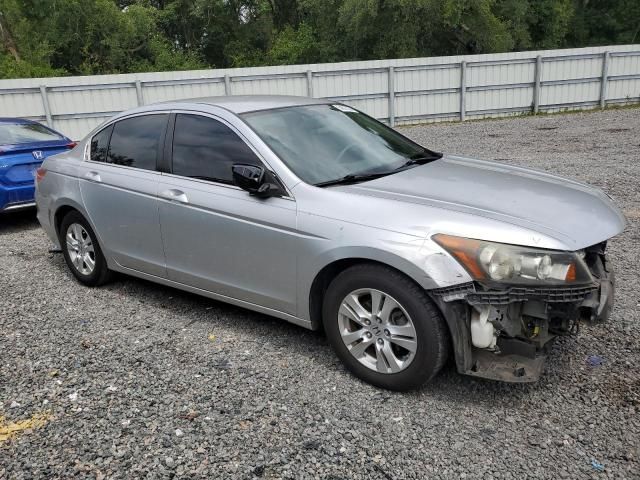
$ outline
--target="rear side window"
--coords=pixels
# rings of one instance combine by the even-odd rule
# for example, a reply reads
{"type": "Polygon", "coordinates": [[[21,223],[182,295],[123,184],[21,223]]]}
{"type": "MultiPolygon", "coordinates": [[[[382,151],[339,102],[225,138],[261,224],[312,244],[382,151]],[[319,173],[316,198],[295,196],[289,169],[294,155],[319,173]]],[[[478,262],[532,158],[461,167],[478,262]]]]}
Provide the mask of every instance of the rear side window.
{"type": "Polygon", "coordinates": [[[176,118],[173,141],[172,173],[176,175],[232,184],[232,165],[238,163],[262,166],[261,162],[252,150],[239,136],[223,123],[208,117],[185,114],[178,114],[176,118]]]}
{"type": "Polygon", "coordinates": [[[161,147],[160,143],[167,120],[169,114],[155,114],[135,117],[119,121],[114,125],[109,144],[106,162],[110,163],[147,170],[155,170],[158,153],[161,147]]]}
{"type": "Polygon", "coordinates": [[[26,143],[53,141],[58,141],[63,140],[62,136],[39,124],[22,124],[0,123],[0,145],[10,145],[26,143]]]}
{"type": "Polygon", "coordinates": [[[99,162],[105,162],[107,158],[108,149],[110,137],[114,127],[111,125],[92,137],[91,144],[91,149],[90,156],[91,160],[99,162]]]}

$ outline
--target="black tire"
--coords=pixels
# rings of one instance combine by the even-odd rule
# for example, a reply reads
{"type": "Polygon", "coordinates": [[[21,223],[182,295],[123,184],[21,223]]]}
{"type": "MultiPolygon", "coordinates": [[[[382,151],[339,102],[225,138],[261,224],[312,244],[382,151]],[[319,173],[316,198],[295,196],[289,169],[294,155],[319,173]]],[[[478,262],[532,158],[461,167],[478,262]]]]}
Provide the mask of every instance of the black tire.
{"type": "Polygon", "coordinates": [[[108,269],[106,260],[101,250],[95,234],[86,219],[77,211],[71,211],[63,218],[58,232],[60,245],[66,262],[68,267],[77,280],[84,285],[91,287],[96,287],[104,284],[111,280],[113,276],[113,272],[108,269]],[[78,224],[82,226],[91,239],[95,262],[95,266],[92,272],[88,274],[84,274],[78,270],[72,261],[67,246],[66,237],[69,227],[73,224],[78,224]]]}
{"type": "Polygon", "coordinates": [[[360,264],[344,270],[330,283],[323,302],[323,322],[325,331],[329,341],[338,356],[349,370],[360,379],[379,387],[392,390],[403,391],[416,388],[433,378],[441,369],[449,357],[450,341],[448,330],[441,313],[422,288],[401,273],[385,266],[374,264],[360,264]],[[412,320],[415,329],[417,346],[413,359],[405,369],[395,373],[380,373],[365,366],[352,355],[342,339],[338,322],[338,313],[343,300],[353,291],[367,288],[379,290],[392,297],[400,303],[412,320]]]}

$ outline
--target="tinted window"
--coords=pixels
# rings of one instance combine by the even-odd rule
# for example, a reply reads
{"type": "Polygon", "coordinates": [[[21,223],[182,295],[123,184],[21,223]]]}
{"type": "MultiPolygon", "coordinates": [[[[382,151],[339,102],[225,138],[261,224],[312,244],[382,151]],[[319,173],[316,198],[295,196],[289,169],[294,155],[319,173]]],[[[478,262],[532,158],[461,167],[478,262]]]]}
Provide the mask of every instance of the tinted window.
{"type": "Polygon", "coordinates": [[[25,143],[52,141],[58,141],[63,140],[62,136],[39,124],[18,124],[2,123],[0,126],[0,145],[9,145],[25,143]]]}
{"type": "Polygon", "coordinates": [[[260,161],[246,143],[228,127],[217,121],[206,117],[194,115],[177,114],[173,142],[173,163],[172,172],[177,175],[195,178],[199,178],[226,183],[232,183],[232,165],[236,163],[256,165],[261,165],[260,161]]]}
{"type": "Polygon", "coordinates": [[[92,137],[91,144],[91,149],[90,156],[91,160],[101,162],[105,162],[107,157],[108,148],[110,136],[113,129],[113,124],[103,130],[92,137]]]}
{"type": "Polygon", "coordinates": [[[160,140],[167,121],[168,114],[140,116],[120,121],[115,124],[109,145],[107,162],[147,170],[155,170],[157,154],[160,148],[160,140]]]}

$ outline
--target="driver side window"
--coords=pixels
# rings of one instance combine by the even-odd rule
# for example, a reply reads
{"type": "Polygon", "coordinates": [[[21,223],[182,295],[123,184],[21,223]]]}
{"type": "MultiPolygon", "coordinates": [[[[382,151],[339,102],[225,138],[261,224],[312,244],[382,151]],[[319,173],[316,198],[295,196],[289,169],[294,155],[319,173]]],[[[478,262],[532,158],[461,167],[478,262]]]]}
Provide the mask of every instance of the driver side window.
{"type": "Polygon", "coordinates": [[[239,136],[223,123],[208,117],[190,114],[177,114],[175,124],[173,140],[172,161],[172,173],[176,175],[207,180],[229,184],[233,183],[231,168],[233,164],[245,164],[263,166],[260,160],[246,143],[239,136]]]}

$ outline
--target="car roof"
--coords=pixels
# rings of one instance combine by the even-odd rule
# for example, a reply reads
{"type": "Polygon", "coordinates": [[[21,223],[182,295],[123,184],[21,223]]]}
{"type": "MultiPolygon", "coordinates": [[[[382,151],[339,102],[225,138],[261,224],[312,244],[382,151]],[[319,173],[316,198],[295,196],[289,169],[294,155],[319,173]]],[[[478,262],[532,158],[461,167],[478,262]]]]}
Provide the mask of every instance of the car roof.
{"type": "Polygon", "coordinates": [[[326,104],[331,103],[329,100],[298,96],[270,95],[240,95],[236,96],[228,96],[206,97],[181,100],[175,100],[169,103],[182,105],[189,104],[205,104],[226,109],[236,114],[240,114],[249,112],[289,107],[311,105],[326,104]]]}
{"type": "Polygon", "coordinates": [[[235,96],[216,96],[174,100],[149,104],[121,112],[102,124],[89,134],[90,137],[107,123],[111,123],[133,114],[142,114],[173,109],[178,110],[202,110],[206,106],[222,108],[236,115],[252,112],[299,106],[332,104],[337,102],[331,100],[297,96],[271,95],[239,95],[235,96]]]}
{"type": "Polygon", "coordinates": [[[39,123],[31,120],[20,118],[4,117],[0,117],[0,124],[35,124],[39,123]]]}

